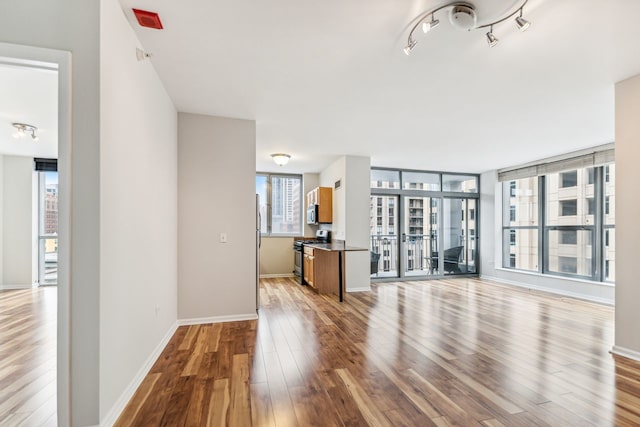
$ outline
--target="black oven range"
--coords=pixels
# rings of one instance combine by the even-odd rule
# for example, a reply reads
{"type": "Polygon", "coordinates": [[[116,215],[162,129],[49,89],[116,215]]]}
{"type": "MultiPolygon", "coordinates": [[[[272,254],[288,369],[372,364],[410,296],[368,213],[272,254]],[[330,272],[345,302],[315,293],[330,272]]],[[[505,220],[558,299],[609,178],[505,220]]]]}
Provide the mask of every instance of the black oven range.
{"type": "Polygon", "coordinates": [[[302,256],[304,244],[317,243],[329,243],[331,240],[331,232],[328,230],[318,230],[316,233],[316,237],[312,239],[294,240],[293,246],[294,254],[294,274],[299,277],[301,277],[302,271],[302,256]]]}

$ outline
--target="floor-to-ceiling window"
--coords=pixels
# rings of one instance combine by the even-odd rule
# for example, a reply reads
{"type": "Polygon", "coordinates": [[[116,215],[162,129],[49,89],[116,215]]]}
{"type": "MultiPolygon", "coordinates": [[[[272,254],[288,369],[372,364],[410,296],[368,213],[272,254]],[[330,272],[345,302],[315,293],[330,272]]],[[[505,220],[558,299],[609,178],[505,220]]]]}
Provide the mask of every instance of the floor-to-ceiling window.
{"type": "Polygon", "coordinates": [[[615,164],[605,162],[613,157],[612,152],[587,155],[551,165],[542,165],[528,169],[528,176],[510,178],[507,172],[502,180],[503,222],[502,267],[597,281],[615,282],[615,164]]]}
{"type": "Polygon", "coordinates": [[[58,182],[57,161],[54,159],[35,159],[35,166],[38,176],[38,198],[39,202],[38,223],[39,234],[38,241],[38,280],[40,285],[55,285],[58,281],[58,182]]]}
{"type": "Polygon", "coordinates": [[[370,230],[371,238],[371,278],[410,278],[476,273],[477,257],[476,240],[478,233],[478,175],[446,174],[438,172],[398,170],[392,169],[372,168],[371,176],[370,230]]]}

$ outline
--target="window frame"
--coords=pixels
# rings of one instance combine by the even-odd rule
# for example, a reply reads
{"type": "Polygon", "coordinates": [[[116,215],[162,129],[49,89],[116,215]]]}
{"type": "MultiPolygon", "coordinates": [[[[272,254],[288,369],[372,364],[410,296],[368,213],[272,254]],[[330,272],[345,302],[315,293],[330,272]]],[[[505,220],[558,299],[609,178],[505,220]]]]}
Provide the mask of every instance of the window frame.
{"type": "MultiPolygon", "coordinates": [[[[560,217],[573,216],[577,216],[578,206],[578,199],[568,199],[564,200],[559,200],[558,203],[559,210],[558,215],[560,217]],[[565,212],[570,205],[572,207],[569,213],[565,212]]],[[[563,188],[572,188],[570,187],[560,187],[563,188]]]]}
{"type": "Polygon", "coordinates": [[[266,189],[266,230],[261,230],[261,236],[266,237],[298,237],[303,235],[305,219],[304,204],[304,187],[303,176],[299,174],[273,173],[267,172],[256,172],[256,178],[259,176],[263,176],[267,178],[266,189]],[[300,207],[299,211],[300,229],[293,233],[273,233],[272,190],[272,178],[297,178],[300,183],[300,188],[299,201],[300,207]]]}
{"type": "Polygon", "coordinates": [[[572,188],[577,186],[578,180],[578,172],[577,168],[572,170],[565,171],[563,172],[559,172],[559,184],[558,188],[572,188]],[[568,176],[574,177],[569,182],[570,185],[566,185],[565,181],[568,176]]]}
{"type": "MultiPolygon", "coordinates": [[[[441,210],[445,199],[463,199],[465,204],[473,200],[475,211],[475,221],[474,226],[477,232],[472,237],[465,232],[465,237],[470,254],[465,254],[464,258],[467,268],[473,267],[473,271],[460,272],[450,275],[467,275],[478,276],[480,269],[480,248],[476,245],[481,233],[480,180],[480,174],[410,169],[392,168],[372,166],[370,169],[371,177],[370,199],[379,196],[396,196],[399,203],[397,213],[398,236],[395,248],[396,254],[400,254],[403,243],[402,239],[404,226],[411,226],[400,212],[409,211],[411,207],[402,203],[403,198],[421,198],[426,197],[430,198],[430,207],[436,211],[428,213],[436,215],[428,218],[433,222],[438,224],[437,229],[432,229],[428,232],[439,239],[444,235],[444,223],[441,223],[442,219],[438,214],[441,210]],[[405,188],[407,173],[411,178],[413,173],[439,175],[439,185],[437,190],[433,189],[405,188]],[[443,175],[451,179],[459,176],[474,180],[475,187],[473,192],[469,191],[442,191],[443,175]],[[381,188],[373,174],[380,171],[398,173],[398,188],[381,188]]],[[[404,280],[418,280],[439,279],[450,276],[448,273],[445,277],[444,271],[426,275],[406,275],[404,268],[407,264],[396,266],[398,275],[391,277],[371,277],[372,281],[377,282],[404,280]]],[[[429,206],[426,202],[421,208],[427,210],[429,206]]],[[[467,230],[470,225],[465,222],[467,230]]],[[[402,258],[406,262],[408,258],[402,258]]],[[[410,236],[410,232],[405,235],[410,236]]]]}
{"type": "MultiPolygon", "coordinates": [[[[503,237],[502,264],[503,268],[521,271],[526,271],[553,276],[569,277],[603,283],[616,283],[607,279],[607,273],[605,269],[606,259],[606,232],[611,229],[615,230],[615,224],[604,224],[607,209],[607,198],[605,185],[610,179],[609,167],[616,163],[607,163],[602,165],[586,167],[584,169],[593,169],[593,184],[589,184],[588,174],[586,186],[593,185],[594,213],[589,212],[589,197],[585,197],[587,215],[593,216],[593,222],[577,225],[548,225],[546,174],[537,176],[538,182],[537,196],[538,223],[534,226],[511,226],[505,219],[510,216],[512,207],[509,200],[512,196],[514,187],[511,183],[517,181],[517,179],[506,180],[502,182],[502,223],[503,237]],[[579,230],[591,232],[590,239],[591,253],[591,275],[582,275],[575,273],[549,271],[550,242],[549,233],[553,231],[571,231],[577,234],[579,230]],[[510,251],[511,245],[505,245],[506,241],[504,236],[507,231],[519,229],[538,229],[538,270],[517,269],[510,266],[512,255],[510,251]]],[[[558,216],[574,216],[572,215],[562,215],[561,201],[558,201],[558,216]]],[[[558,176],[558,189],[569,188],[573,187],[562,187],[562,178],[558,176]]],[[[579,175],[583,167],[576,170],[579,175]]],[[[559,238],[558,245],[563,245],[559,238]]],[[[558,172],[559,176],[564,172],[558,172]]],[[[570,170],[566,172],[574,172],[570,170]]]]}

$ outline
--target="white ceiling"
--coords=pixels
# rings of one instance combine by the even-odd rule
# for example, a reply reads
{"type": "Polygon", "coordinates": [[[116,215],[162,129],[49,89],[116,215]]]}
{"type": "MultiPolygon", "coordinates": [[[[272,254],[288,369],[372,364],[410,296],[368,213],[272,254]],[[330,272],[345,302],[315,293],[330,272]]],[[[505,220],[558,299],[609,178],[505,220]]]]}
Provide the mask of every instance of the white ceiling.
{"type": "Polygon", "coordinates": [[[10,155],[51,158],[57,158],[58,140],[58,87],[57,83],[58,75],[57,71],[49,68],[15,65],[0,57],[0,154],[10,155]],[[11,124],[16,122],[33,125],[38,128],[37,134],[39,139],[35,142],[29,137],[18,138],[12,137],[16,130],[11,124]]]}
{"type": "MultiPolygon", "coordinates": [[[[436,16],[442,24],[427,35],[417,32],[418,44],[409,58],[402,51],[415,16],[444,2],[377,0],[343,1],[273,0],[269,1],[225,0],[120,0],[145,50],[152,52],[154,65],[179,111],[257,120],[257,169],[264,171],[300,172],[320,170],[340,155],[370,155],[372,165],[476,173],[614,141],[614,83],[640,72],[640,0],[530,0],[523,15],[533,24],[522,34],[510,20],[493,28],[500,44],[489,49],[482,30],[467,32],[452,29],[444,12],[436,16]],[[159,12],[164,26],[162,31],[138,27],[131,13],[131,7],[159,12]],[[276,152],[291,153],[291,162],[281,169],[273,164],[268,154],[276,152]]],[[[509,0],[473,0],[481,24],[497,18],[522,3],[509,0]]]]}

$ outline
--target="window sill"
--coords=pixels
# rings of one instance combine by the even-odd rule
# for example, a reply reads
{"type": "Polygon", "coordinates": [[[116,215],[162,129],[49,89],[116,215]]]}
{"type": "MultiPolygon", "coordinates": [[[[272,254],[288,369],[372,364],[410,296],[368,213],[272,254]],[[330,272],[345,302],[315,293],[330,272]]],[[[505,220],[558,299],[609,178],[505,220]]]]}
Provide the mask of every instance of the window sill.
{"type": "Polygon", "coordinates": [[[562,280],[593,285],[599,285],[609,287],[615,287],[615,283],[609,282],[602,282],[564,276],[549,274],[543,274],[541,273],[522,270],[500,267],[496,267],[495,270],[498,271],[521,274],[530,276],[547,278],[557,280],[562,280]]]}

